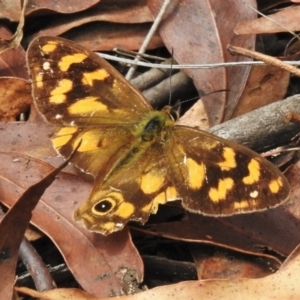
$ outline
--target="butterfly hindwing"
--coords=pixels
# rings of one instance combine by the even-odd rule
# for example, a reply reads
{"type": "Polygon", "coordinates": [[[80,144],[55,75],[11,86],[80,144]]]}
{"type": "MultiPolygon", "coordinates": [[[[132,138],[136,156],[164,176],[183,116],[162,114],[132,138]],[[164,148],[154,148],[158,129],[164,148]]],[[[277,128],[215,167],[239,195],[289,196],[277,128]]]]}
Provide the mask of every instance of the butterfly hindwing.
{"type": "Polygon", "coordinates": [[[193,128],[181,126],[176,126],[174,132],[174,137],[172,140],[172,144],[167,151],[169,159],[169,165],[172,169],[173,178],[174,180],[173,184],[176,188],[178,194],[182,199],[183,206],[191,211],[213,216],[232,215],[237,213],[241,213],[264,210],[268,207],[274,207],[282,203],[282,199],[286,199],[289,194],[288,182],[284,176],[280,173],[276,167],[253,151],[245,147],[193,128]]]}
{"type": "MultiPolygon", "coordinates": [[[[126,224],[128,220],[138,221],[143,224],[148,220],[150,213],[156,213],[159,205],[171,200],[170,192],[172,185],[170,170],[167,164],[167,158],[164,154],[164,148],[162,144],[149,142],[137,145],[131,144],[131,148],[126,155],[120,156],[115,165],[102,181],[95,177],[95,184],[90,196],[86,203],[79,208],[75,213],[75,219],[83,221],[86,227],[90,230],[103,233],[104,234],[121,229],[126,224]]],[[[178,199],[177,195],[173,194],[172,200],[178,199]]]]}
{"type": "Polygon", "coordinates": [[[116,139],[116,134],[115,127],[110,125],[106,126],[89,126],[84,128],[73,126],[64,127],[57,131],[52,137],[53,146],[58,153],[65,157],[69,157],[78,144],[81,143],[77,150],[73,155],[72,162],[78,167],[87,173],[91,174],[99,180],[107,173],[123,154],[129,150],[130,145],[134,140],[135,136],[131,132],[128,127],[121,127],[118,131],[118,136],[116,139]]]}

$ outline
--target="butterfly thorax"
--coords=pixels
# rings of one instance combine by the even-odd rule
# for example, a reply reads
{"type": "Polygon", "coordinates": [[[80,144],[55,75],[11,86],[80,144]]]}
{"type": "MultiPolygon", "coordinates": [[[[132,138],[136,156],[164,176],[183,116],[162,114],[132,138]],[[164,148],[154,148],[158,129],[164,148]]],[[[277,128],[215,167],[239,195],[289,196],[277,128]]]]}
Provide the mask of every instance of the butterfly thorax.
{"type": "MultiPolygon", "coordinates": [[[[147,151],[152,151],[153,147],[156,149],[159,147],[163,148],[166,143],[169,138],[170,140],[173,130],[174,122],[170,114],[166,110],[161,111],[157,111],[151,110],[144,115],[135,125],[131,127],[132,143],[129,143],[126,148],[122,153],[118,155],[118,159],[115,160],[113,165],[110,166],[110,172],[107,173],[104,179],[102,184],[105,184],[106,181],[110,181],[111,177],[118,173],[120,169],[124,169],[125,165],[131,164],[135,161],[139,161],[140,157],[144,156],[147,151]]],[[[160,152],[161,154],[164,152],[160,152]]]]}
{"type": "Polygon", "coordinates": [[[145,116],[138,126],[136,133],[140,138],[140,143],[145,143],[153,141],[158,142],[165,142],[168,137],[169,130],[174,127],[174,122],[170,114],[165,110],[162,111],[151,111],[147,114],[145,116]]]}

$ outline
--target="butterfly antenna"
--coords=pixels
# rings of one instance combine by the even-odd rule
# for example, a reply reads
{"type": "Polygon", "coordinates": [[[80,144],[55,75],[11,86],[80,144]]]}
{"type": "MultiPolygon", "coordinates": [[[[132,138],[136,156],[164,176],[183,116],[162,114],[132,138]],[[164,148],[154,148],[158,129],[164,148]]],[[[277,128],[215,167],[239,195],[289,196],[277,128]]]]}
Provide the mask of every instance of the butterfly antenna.
{"type": "Polygon", "coordinates": [[[172,79],[173,67],[174,62],[173,61],[173,56],[174,50],[172,46],[171,59],[171,66],[169,70],[169,106],[171,106],[172,94],[172,79]]]}
{"type": "Polygon", "coordinates": [[[220,92],[228,92],[231,90],[225,89],[220,89],[222,90],[218,90],[210,92],[206,94],[205,93],[201,91],[201,93],[199,93],[199,96],[191,98],[181,101],[177,102],[174,106],[181,105],[181,104],[196,100],[200,100],[199,99],[212,94],[220,92]]]}

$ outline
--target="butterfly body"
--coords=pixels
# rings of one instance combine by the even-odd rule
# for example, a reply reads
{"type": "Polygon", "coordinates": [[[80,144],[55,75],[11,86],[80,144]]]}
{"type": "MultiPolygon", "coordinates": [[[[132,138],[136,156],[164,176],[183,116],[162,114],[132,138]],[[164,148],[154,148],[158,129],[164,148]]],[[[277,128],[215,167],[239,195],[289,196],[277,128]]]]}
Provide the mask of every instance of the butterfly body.
{"type": "Polygon", "coordinates": [[[262,210],[279,205],[288,198],[289,188],[287,180],[273,165],[251,150],[194,128],[176,125],[168,108],[161,111],[153,110],[140,93],[127,82],[112,66],[92,52],[72,42],[52,37],[42,37],[33,41],[28,50],[27,61],[33,84],[33,94],[37,109],[49,123],[60,124],[61,128],[52,136],[52,143],[57,152],[67,158],[76,146],[81,143],[71,161],[82,170],[93,175],[96,180],[88,200],[75,211],[75,219],[82,221],[88,229],[106,235],[121,229],[130,220],[145,223],[151,214],[156,212],[159,205],[174,200],[181,199],[184,207],[190,211],[213,216],[220,216],[262,210]]]}

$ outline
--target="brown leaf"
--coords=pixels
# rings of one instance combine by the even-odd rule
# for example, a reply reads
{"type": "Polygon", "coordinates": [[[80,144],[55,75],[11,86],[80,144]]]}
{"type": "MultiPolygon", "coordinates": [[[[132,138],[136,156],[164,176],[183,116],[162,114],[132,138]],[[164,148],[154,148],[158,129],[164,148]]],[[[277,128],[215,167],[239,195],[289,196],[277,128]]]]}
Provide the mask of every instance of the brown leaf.
{"type": "MultiPolygon", "coordinates": [[[[233,28],[238,21],[252,19],[255,17],[255,13],[249,9],[248,4],[255,6],[256,2],[251,0],[244,2],[231,0],[227,1],[208,0],[204,1],[193,1],[177,0],[176,4],[172,2],[173,10],[167,13],[160,28],[160,33],[169,51],[173,49],[174,57],[178,63],[183,64],[218,63],[222,62],[246,60],[245,59],[231,56],[226,50],[226,45],[231,43],[254,49],[254,37],[249,35],[243,38],[235,36],[233,32],[233,28]]],[[[205,94],[222,90],[229,90],[229,93],[223,92],[215,93],[202,98],[211,125],[219,123],[225,119],[229,119],[233,111],[244,88],[250,68],[243,66],[243,67],[207,69],[190,69],[185,71],[193,80],[197,89],[205,94]]],[[[156,16],[158,8],[161,6],[162,1],[149,1],[150,8],[156,16]]]]}
{"type": "MultiPolygon", "coordinates": [[[[66,161],[57,169],[52,169],[48,175],[35,184],[25,189],[25,191],[9,210],[1,221],[0,226],[0,234],[1,238],[0,243],[0,262],[1,260],[0,269],[1,276],[0,287],[0,299],[11,299],[12,297],[15,272],[18,256],[18,251],[26,229],[28,227],[32,214],[33,209],[35,208],[39,200],[46,190],[52,183],[55,179],[56,175],[69,163],[66,161]]],[[[9,192],[8,190],[8,185],[2,184],[1,194],[6,196],[9,192]]],[[[7,158],[10,164],[12,162],[13,156],[8,156],[7,158]]],[[[4,181],[0,178],[0,182],[4,181]]]]}
{"type": "MultiPolygon", "coordinates": [[[[25,79],[26,81],[29,77],[28,73],[25,67],[26,63],[25,57],[25,53],[24,49],[20,46],[18,48],[6,50],[5,52],[1,53],[0,60],[0,75],[3,76],[8,76],[19,77],[25,79]]],[[[4,27],[0,27],[0,37],[4,39],[8,39],[11,37],[11,33],[4,27]]]]}
{"type": "MultiPolygon", "coordinates": [[[[90,23],[82,26],[78,29],[71,30],[61,36],[67,39],[70,39],[78,43],[91,50],[100,50],[107,51],[117,47],[133,50],[137,50],[140,46],[150,28],[150,24],[146,23],[140,24],[110,24],[112,23],[105,24],[99,22],[97,23],[90,23]]],[[[150,43],[148,47],[150,49],[157,48],[163,46],[161,39],[158,34],[155,34],[150,43]]]]}
{"type": "Polygon", "coordinates": [[[232,118],[242,115],[255,109],[269,104],[277,101],[283,99],[288,87],[290,78],[290,73],[284,70],[271,65],[267,65],[265,66],[253,66],[249,75],[248,81],[236,107],[232,115],[232,118]]]}
{"type": "Polygon", "coordinates": [[[289,202],[287,203],[287,207],[289,211],[293,216],[295,219],[300,220],[300,201],[299,203],[300,195],[300,188],[299,184],[300,172],[300,163],[299,161],[292,166],[288,168],[287,172],[287,176],[288,176],[291,188],[291,194],[289,198],[289,202]]]}
{"type": "Polygon", "coordinates": [[[239,35],[255,34],[268,33],[287,32],[287,29],[291,31],[299,31],[300,29],[299,19],[300,15],[300,6],[292,6],[281,9],[277,13],[268,15],[269,19],[262,17],[257,19],[249,20],[242,20],[238,23],[234,29],[234,32],[239,35]]]}
{"type": "Polygon", "coordinates": [[[23,79],[17,78],[0,77],[0,94],[4,96],[0,98],[0,121],[4,122],[11,121],[15,121],[20,114],[23,113],[28,112],[32,103],[31,91],[31,87],[29,83],[23,79]]]}
{"type": "Polygon", "coordinates": [[[209,129],[209,125],[208,116],[203,103],[202,99],[199,99],[182,117],[178,120],[178,124],[181,125],[186,125],[192,127],[196,127],[202,130],[206,131],[209,129]]]}
{"type": "MultiPolygon", "coordinates": [[[[101,297],[102,298],[95,297],[79,289],[71,288],[65,288],[57,289],[41,292],[36,291],[28,288],[26,287],[15,287],[15,291],[43,300],[64,300],[68,299],[77,300],[96,300],[101,299],[105,299],[101,297]]],[[[115,297],[118,298],[120,297],[115,297]]]]}
{"type": "MultiPolygon", "coordinates": [[[[99,3],[92,8],[82,12],[74,14],[63,15],[59,14],[54,16],[48,17],[47,27],[43,29],[44,23],[41,23],[40,30],[29,38],[31,41],[34,37],[48,35],[55,36],[59,35],[77,42],[92,50],[97,51],[101,50],[104,51],[111,50],[116,47],[119,47],[132,50],[138,50],[150,28],[150,24],[153,20],[145,0],[132,0],[130,1],[103,1],[99,3]]],[[[151,49],[163,46],[160,36],[156,33],[148,48],[151,49]]]]}
{"type": "Polygon", "coordinates": [[[100,0],[88,0],[82,1],[78,0],[64,1],[60,2],[54,1],[32,0],[29,0],[28,3],[26,10],[26,14],[30,14],[34,12],[38,12],[48,10],[57,12],[62,13],[73,13],[81,11],[87,9],[100,2],[100,0]]]}
{"type": "Polygon", "coordinates": [[[1,1],[0,2],[0,18],[3,19],[8,19],[13,22],[18,22],[20,18],[21,10],[21,2],[18,0],[3,0],[1,1]]]}
{"type": "Polygon", "coordinates": [[[47,23],[47,28],[39,31],[37,36],[43,36],[47,35],[56,36],[60,35],[75,27],[77,28],[82,25],[93,22],[101,22],[105,28],[109,28],[109,24],[103,23],[106,22],[128,24],[152,22],[153,20],[149,10],[144,1],[131,1],[122,2],[118,1],[115,3],[103,1],[93,7],[93,9],[87,10],[79,14],[71,14],[60,16],[58,16],[47,23]]]}
{"type": "Polygon", "coordinates": [[[240,253],[217,247],[211,247],[206,251],[202,244],[191,244],[190,248],[193,256],[193,259],[197,267],[198,275],[198,279],[222,279],[238,280],[244,278],[260,278],[271,274],[281,266],[277,259],[267,258],[268,257],[258,258],[257,256],[249,255],[245,253],[240,253]]]}
{"type": "Polygon", "coordinates": [[[28,0],[24,0],[23,3],[23,7],[18,21],[18,25],[16,30],[14,34],[11,38],[7,39],[0,39],[0,53],[9,49],[15,48],[19,46],[21,41],[23,37],[23,29],[25,22],[25,11],[27,4],[28,0]]]}
{"type": "Polygon", "coordinates": [[[292,217],[288,211],[280,207],[264,212],[260,212],[249,214],[238,215],[230,217],[220,217],[222,218],[208,217],[191,213],[186,213],[186,217],[179,221],[150,225],[146,227],[154,234],[177,240],[201,243],[206,243],[221,246],[232,250],[256,254],[261,254],[261,247],[268,247],[283,255],[288,255],[300,242],[300,223],[292,217]],[[287,230],[289,233],[288,237],[286,234],[287,230]]]}

